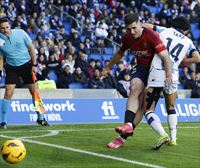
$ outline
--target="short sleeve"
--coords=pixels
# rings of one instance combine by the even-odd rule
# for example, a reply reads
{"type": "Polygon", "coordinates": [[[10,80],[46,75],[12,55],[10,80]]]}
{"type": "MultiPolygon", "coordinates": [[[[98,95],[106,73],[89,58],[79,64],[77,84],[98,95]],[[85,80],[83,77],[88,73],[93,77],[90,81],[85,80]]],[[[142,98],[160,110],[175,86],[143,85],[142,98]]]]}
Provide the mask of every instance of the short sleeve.
{"type": "Polygon", "coordinates": [[[192,41],[191,42],[188,49],[187,55],[190,57],[191,57],[193,52],[197,51],[197,50],[192,41]]]}
{"type": "Polygon", "coordinates": [[[155,48],[155,50],[158,54],[159,53],[162,51],[166,50],[166,48],[161,39],[160,38],[159,34],[156,32],[152,30],[148,30],[148,34],[147,32],[148,36],[148,38],[151,43],[152,43],[155,48]]]}
{"type": "Polygon", "coordinates": [[[128,43],[129,39],[128,41],[128,36],[126,33],[126,35],[122,37],[122,41],[121,45],[120,50],[124,52],[129,48],[129,44],[131,43],[128,43]]]}
{"type": "Polygon", "coordinates": [[[26,32],[22,30],[24,34],[24,38],[26,46],[29,46],[32,42],[31,38],[29,36],[26,32]]]}

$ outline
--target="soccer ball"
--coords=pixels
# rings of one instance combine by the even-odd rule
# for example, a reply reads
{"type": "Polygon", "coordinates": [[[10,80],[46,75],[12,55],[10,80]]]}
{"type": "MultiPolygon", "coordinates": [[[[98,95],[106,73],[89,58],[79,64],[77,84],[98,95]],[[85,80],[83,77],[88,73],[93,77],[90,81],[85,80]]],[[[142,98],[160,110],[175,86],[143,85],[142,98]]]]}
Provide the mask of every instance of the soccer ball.
{"type": "Polygon", "coordinates": [[[13,139],[11,140],[7,140],[3,145],[1,148],[1,154],[3,159],[7,162],[11,164],[16,164],[20,162],[25,158],[26,154],[26,150],[24,145],[21,140],[17,139],[13,139]]]}

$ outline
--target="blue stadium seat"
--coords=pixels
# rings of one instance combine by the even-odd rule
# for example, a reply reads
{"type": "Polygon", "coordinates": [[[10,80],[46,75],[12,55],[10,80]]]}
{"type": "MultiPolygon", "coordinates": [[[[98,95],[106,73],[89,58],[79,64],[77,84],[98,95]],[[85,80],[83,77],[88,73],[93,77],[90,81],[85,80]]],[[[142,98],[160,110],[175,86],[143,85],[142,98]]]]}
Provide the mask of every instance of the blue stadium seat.
{"type": "Polygon", "coordinates": [[[82,42],[84,42],[86,37],[87,36],[81,35],[80,37],[82,42]]]}
{"type": "Polygon", "coordinates": [[[164,4],[160,2],[158,5],[158,9],[157,7],[158,12],[159,14],[162,9],[164,5],[164,4]]]}
{"type": "Polygon", "coordinates": [[[195,23],[191,23],[193,24],[190,24],[191,31],[194,39],[197,40],[200,38],[200,30],[197,24],[195,23]]]}
{"type": "Polygon", "coordinates": [[[37,34],[33,33],[29,33],[30,38],[33,40],[35,40],[37,36],[37,34]]]}
{"type": "Polygon", "coordinates": [[[69,89],[83,89],[84,87],[82,83],[76,82],[71,83],[69,85],[69,89]]]}
{"type": "Polygon", "coordinates": [[[89,58],[91,59],[103,61],[103,59],[101,55],[99,54],[91,54],[89,58]]]}
{"type": "Polygon", "coordinates": [[[105,48],[105,54],[113,54],[113,48],[105,48]]]}
{"type": "Polygon", "coordinates": [[[52,35],[53,40],[55,37],[55,32],[59,31],[55,29],[48,29],[46,33],[45,34],[45,38],[48,38],[51,33],[52,35]]]}
{"type": "Polygon", "coordinates": [[[49,34],[50,33],[55,34],[55,32],[59,31],[55,29],[48,29],[46,33],[49,34]]]}
{"type": "Polygon", "coordinates": [[[179,74],[182,74],[183,72],[183,68],[178,67],[180,68],[178,68],[179,74]]]}
{"type": "Polygon", "coordinates": [[[200,28],[199,28],[197,23],[193,23],[191,24],[190,25],[191,31],[194,39],[197,40],[200,38],[200,28]]]}
{"type": "Polygon", "coordinates": [[[65,30],[70,32],[71,27],[71,23],[69,22],[64,22],[64,24],[65,30]]]}
{"type": "Polygon", "coordinates": [[[198,29],[198,27],[197,23],[191,23],[190,25],[191,31],[193,31],[197,29],[198,29]]]}
{"type": "Polygon", "coordinates": [[[108,60],[110,60],[112,58],[112,54],[103,54],[102,57],[103,57],[103,61],[108,60]]]}
{"type": "Polygon", "coordinates": [[[154,6],[149,6],[149,8],[148,8],[150,12],[150,13],[154,13],[157,14],[158,12],[158,8],[154,6]]]}
{"type": "Polygon", "coordinates": [[[55,71],[54,70],[50,70],[48,74],[48,76],[50,80],[54,80],[57,85],[58,82],[58,77],[55,71]]]}
{"type": "Polygon", "coordinates": [[[102,10],[105,4],[103,3],[99,3],[99,9],[101,9],[102,10]]]}
{"type": "Polygon", "coordinates": [[[178,89],[184,89],[184,85],[182,84],[178,84],[178,89]]]}

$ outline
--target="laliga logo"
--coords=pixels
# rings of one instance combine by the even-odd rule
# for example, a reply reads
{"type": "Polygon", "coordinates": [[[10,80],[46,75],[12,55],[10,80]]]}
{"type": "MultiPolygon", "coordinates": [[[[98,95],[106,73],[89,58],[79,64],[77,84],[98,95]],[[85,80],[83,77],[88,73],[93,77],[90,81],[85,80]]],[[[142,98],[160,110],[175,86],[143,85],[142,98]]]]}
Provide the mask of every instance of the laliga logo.
{"type": "MultiPolygon", "coordinates": [[[[188,104],[184,103],[186,104],[176,104],[175,108],[177,116],[181,116],[184,117],[189,116],[196,117],[200,116],[200,104],[188,104]]],[[[160,104],[160,106],[163,116],[167,116],[167,114],[164,104],[160,104]]]]}
{"type": "Polygon", "coordinates": [[[104,101],[102,104],[101,109],[103,110],[104,114],[104,116],[102,116],[102,119],[119,119],[119,116],[116,115],[114,109],[112,101],[104,101]]]}

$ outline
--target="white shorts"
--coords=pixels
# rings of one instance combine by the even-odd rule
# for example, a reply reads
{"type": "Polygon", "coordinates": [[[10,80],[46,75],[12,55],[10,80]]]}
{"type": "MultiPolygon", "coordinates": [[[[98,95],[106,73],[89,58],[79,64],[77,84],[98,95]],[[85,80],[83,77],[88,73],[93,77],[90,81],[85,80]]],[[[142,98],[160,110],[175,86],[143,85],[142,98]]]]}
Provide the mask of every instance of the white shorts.
{"type": "Polygon", "coordinates": [[[177,83],[171,83],[171,84],[164,87],[163,91],[167,94],[171,94],[177,92],[178,88],[178,87],[177,83]]]}
{"type": "Polygon", "coordinates": [[[165,87],[165,79],[166,75],[165,74],[165,70],[161,70],[153,67],[151,67],[149,74],[148,80],[147,83],[147,87],[165,87]]]}
{"type": "Polygon", "coordinates": [[[148,79],[147,87],[163,87],[164,92],[168,94],[170,94],[175,93],[178,89],[178,80],[177,80],[178,78],[177,73],[176,71],[172,71],[172,83],[170,85],[166,85],[165,82],[166,75],[165,70],[158,69],[153,67],[151,67],[148,79]]]}

